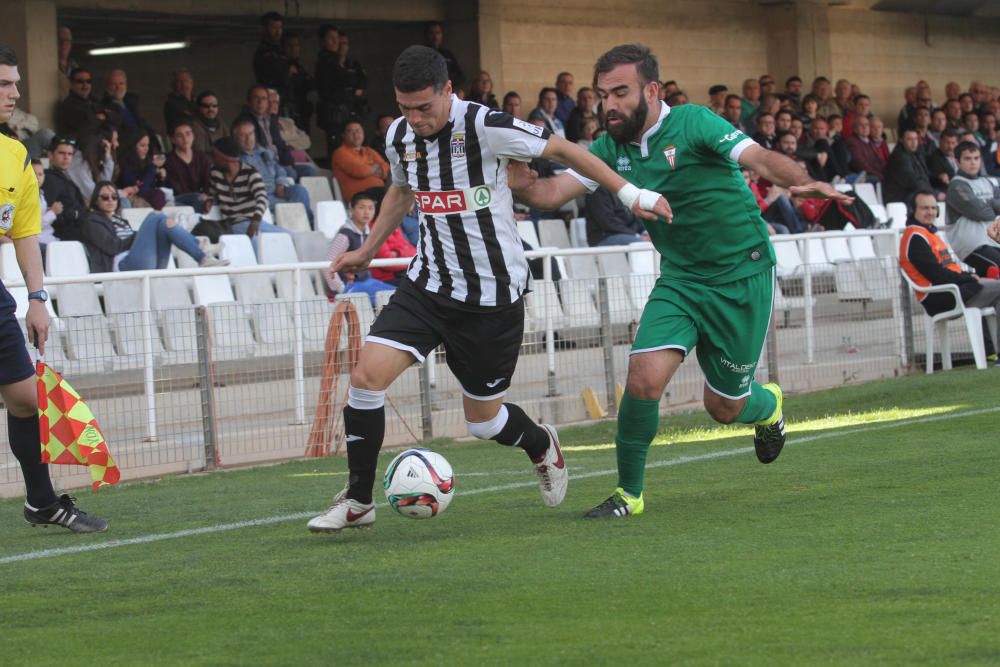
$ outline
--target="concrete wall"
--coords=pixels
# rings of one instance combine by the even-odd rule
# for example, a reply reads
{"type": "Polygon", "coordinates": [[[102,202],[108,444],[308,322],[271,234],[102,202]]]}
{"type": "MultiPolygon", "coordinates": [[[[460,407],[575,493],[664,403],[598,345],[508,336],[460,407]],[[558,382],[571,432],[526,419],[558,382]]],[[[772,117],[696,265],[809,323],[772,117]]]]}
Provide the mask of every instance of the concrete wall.
{"type": "Polygon", "coordinates": [[[965,91],[971,81],[977,79],[994,86],[1000,86],[1000,19],[977,17],[973,18],[931,17],[834,7],[829,10],[830,38],[834,78],[846,78],[859,84],[864,92],[872,96],[876,113],[883,115],[888,125],[894,127],[896,116],[903,103],[903,90],[920,79],[928,80],[936,103],[944,100],[944,85],[954,79],[965,91]]]}

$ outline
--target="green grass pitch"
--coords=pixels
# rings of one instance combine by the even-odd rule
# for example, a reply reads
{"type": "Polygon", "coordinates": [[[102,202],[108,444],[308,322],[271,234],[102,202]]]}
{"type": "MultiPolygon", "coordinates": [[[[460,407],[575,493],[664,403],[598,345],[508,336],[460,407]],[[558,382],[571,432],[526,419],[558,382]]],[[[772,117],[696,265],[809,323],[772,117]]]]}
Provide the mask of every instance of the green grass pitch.
{"type": "Polygon", "coordinates": [[[345,482],[344,459],[317,460],[131,484],[94,494],[79,491],[83,508],[111,519],[111,531],[101,536],[75,536],[61,529],[31,529],[21,520],[19,500],[0,501],[0,665],[81,665],[1000,665],[1000,534],[998,371],[956,370],[785,398],[789,442],[777,463],[762,467],[752,454],[751,429],[717,426],[703,413],[668,416],[650,453],[645,515],[624,520],[585,522],[581,513],[607,496],[615,485],[612,422],[561,431],[572,478],[566,502],[555,510],[543,507],[524,454],[489,443],[431,443],[456,469],[457,493],[448,511],[431,521],[410,521],[381,503],[375,528],[332,535],[311,535],[304,525],[345,482]]]}

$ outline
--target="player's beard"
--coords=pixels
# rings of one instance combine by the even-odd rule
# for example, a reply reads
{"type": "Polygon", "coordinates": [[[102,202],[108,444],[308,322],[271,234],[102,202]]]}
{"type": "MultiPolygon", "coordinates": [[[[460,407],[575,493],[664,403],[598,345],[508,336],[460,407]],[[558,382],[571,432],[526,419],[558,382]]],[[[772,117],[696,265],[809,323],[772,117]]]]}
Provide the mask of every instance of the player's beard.
{"type": "Polygon", "coordinates": [[[608,117],[614,117],[618,118],[620,122],[616,125],[608,125],[608,132],[617,144],[622,144],[637,141],[642,128],[646,121],[648,113],[648,105],[644,97],[640,95],[639,103],[634,111],[631,115],[627,116],[617,111],[609,112],[608,117]]]}

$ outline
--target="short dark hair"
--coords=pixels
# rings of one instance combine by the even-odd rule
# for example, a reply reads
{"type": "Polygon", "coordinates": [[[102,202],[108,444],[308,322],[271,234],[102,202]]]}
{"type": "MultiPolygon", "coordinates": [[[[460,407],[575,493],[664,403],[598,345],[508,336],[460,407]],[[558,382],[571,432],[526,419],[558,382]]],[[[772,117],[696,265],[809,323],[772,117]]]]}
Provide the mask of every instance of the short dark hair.
{"type": "Polygon", "coordinates": [[[802,83],[802,79],[797,75],[794,75],[786,79],[785,85],[786,89],[790,83],[797,82],[802,83]]]}
{"type": "Polygon", "coordinates": [[[665,87],[669,85],[679,85],[676,80],[670,80],[662,82],[664,87],[665,87]]]}
{"type": "Polygon", "coordinates": [[[871,99],[868,95],[861,93],[860,93],[853,98],[853,102],[856,104],[859,100],[864,99],[871,101],[871,99]]]}
{"type": "Polygon", "coordinates": [[[554,93],[558,98],[558,92],[556,88],[550,87],[544,87],[539,91],[538,100],[540,106],[542,99],[546,93],[554,93]]]}
{"type": "Polygon", "coordinates": [[[967,97],[972,98],[974,97],[968,92],[964,92],[959,95],[958,99],[960,102],[963,98],[967,97]]]}
{"type": "Polygon", "coordinates": [[[793,132],[789,130],[782,130],[784,131],[779,131],[776,135],[774,139],[775,144],[779,143],[781,139],[787,136],[791,136],[797,140],[793,132]]]}
{"type": "Polygon", "coordinates": [[[37,165],[41,166],[42,162],[40,158],[32,158],[30,162],[31,162],[32,165],[37,165]]]}
{"type": "Polygon", "coordinates": [[[813,85],[814,85],[819,82],[823,82],[830,83],[830,79],[824,76],[817,76],[813,81],[813,85]]]}
{"type": "Polygon", "coordinates": [[[678,98],[682,96],[686,98],[687,97],[686,93],[682,90],[679,89],[670,95],[669,95],[666,101],[668,105],[673,106],[672,102],[678,98]]]}
{"type": "Polygon", "coordinates": [[[194,129],[194,121],[186,118],[181,119],[176,121],[173,126],[171,130],[170,134],[173,135],[179,127],[185,126],[189,128],[193,131],[194,129]]]}
{"type": "Polygon", "coordinates": [[[392,75],[393,85],[398,91],[407,93],[419,91],[433,86],[435,92],[440,92],[449,80],[447,64],[444,58],[437,50],[421,45],[413,45],[406,48],[397,58],[393,66],[392,75]]]}
{"type": "Polygon", "coordinates": [[[74,138],[63,135],[55,135],[49,143],[48,150],[50,152],[54,152],[60,145],[68,145],[72,146],[75,152],[78,141],[74,138]]]}
{"type": "Polygon", "coordinates": [[[722,84],[715,84],[709,88],[708,93],[710,96],[715,95],[722,92],[728,92],[728,87],[722,84]]]}
{"type": "Polygon", "coordinates": [[[786,115],[793,119],[794,119],[795,115],[793,112],[788,109],[779,109],[779,111],[774,114],[776,118],[782,115],[786,115]]]}
{"type": "Polygon", "coordinates": [[[254,118],[247,114],[239,114],[233,121],[230,127],[231,132],[235,133],[237,127],[248,124],[254,127],[256,134],[256,123],[254,118]]]}
{"type": "Polygon", "coordinates": [[[275,21],[283,22],[283,16],[279,13],[275,11],[269,11],[262,15],[260,19],[260,22],[263,27],[266,27],[268,23],[275,21]]]}
{"type": "Polygon", "coordinates": [[[600,74],[608,73],[619,65],[634,64],[642,85],[659,81],[659,74],[658,61],[649,48],[640,44],[627,44],[616,46],[603,54],[596,62],[594,68],[594,86],[600,74]]]}
{"type": "Polygon", "coordinates": [[[962,118],[963,122],[970,116],[976,116],[978,121],[979,115],[980,114],[973,110],[969,111],[962,114],[962,118]]]}
{"type": "Polygon", "coordinates": [[[196,104],[201,105],[204,100],[209,97],[215,97],[218,101],[218,95],[210,90],[205,90],[199,94],[196,98],[196,104]]]}
{"type": "Polygon", "coordinates": [[[957,145],[954,153],[956,159],[960,160],[962,155],[967,152],[973,152],[977,155],[981,155],[980,147],[977,143],[970,141],[964,141],[957,145]]]}
{"type": "MultiPolygon", "coordinates": [[[[94,185],[89,204],[89,208],[94,209],[96,208],[97,203],[101,190],[107,187],[111,187],[117,195],[117,186],[112,181],[106,180],[101,180],[94,185]]],[[[120,198],[118,206],[120,207],[120,198]]]]}
{"type": "Polygon", "coordinates": [[[17,66],[18,62],[16,53],[13,48],[5,44],[0,43],[0,65],[11,66],[17,66]]]}
{"type": "Polygon", "coordinates": [[[363,200],[368,200],[374,203],[376,202],[375,196],[368,191],[362,191],[354,194],[351,198],[350,203],[350,207],[352,208],[359,202],[363,200]]]}
{"type": "Polygon", "coordinates": [[[339,34],[340,31],[338,27],[332,24],[328,23],[322,23],[317,29],[317,35],[318,39],[322,41],[327,33],[331,31],[335,31],[339,34]]]}
{"type": "Polygon", "coordinates": [[[756,121],[759,125],[760,120],[769,117],[773,119],[774,118],[774,114],[768,112],[758,113],[756,120],[756,121]]]}
{"type": "Polygon", "coordinates": [[[940,137],[959,138],[959,133],[955,129],[951,128],[947,128],[941,132],[940,137]]]}
{"type": "Polygon", "coordinates": [[[247,92],[247,98],[250,98],[254,90],[261,89],[267,92],[268,88],[265,84],[255,83],[248,87],[247,92]]]}
{"type": "Polygon", "coordinates": [[[738,101],[742,104],[742,98],[738,95],[732,94],[728,94],[725,99],[724,104],[726,106],[728,106],[729,102],[734,99],[738,101]]]}
{"type": "Polygon", "coordinates": [[[508,91],[504,96],[502,101],[502,105],[506,105],[509,100],[516,97],[516,98],[521,99],[521,96],[515,91],[508,91]]]}

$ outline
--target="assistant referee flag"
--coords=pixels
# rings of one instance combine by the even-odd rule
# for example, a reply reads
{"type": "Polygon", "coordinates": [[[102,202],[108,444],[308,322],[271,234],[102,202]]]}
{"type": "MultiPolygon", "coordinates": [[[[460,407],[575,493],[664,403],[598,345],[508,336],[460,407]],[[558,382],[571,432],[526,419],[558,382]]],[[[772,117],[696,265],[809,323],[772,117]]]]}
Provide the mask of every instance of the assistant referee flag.
{"type": "Polygon", "coordinates": [[[55,371],[42,362],[36,361],[37,390],[42,463],[88,466],[95,492],[104,484],[116,484],[120,478],[120,472],[109,452],[105,438],[91,411],[76,391],[55,371]]]}

